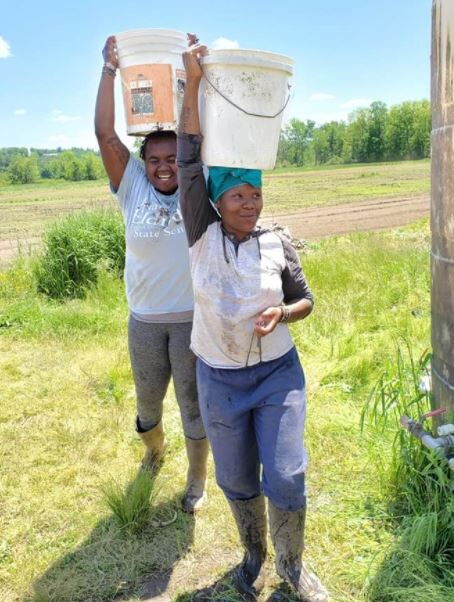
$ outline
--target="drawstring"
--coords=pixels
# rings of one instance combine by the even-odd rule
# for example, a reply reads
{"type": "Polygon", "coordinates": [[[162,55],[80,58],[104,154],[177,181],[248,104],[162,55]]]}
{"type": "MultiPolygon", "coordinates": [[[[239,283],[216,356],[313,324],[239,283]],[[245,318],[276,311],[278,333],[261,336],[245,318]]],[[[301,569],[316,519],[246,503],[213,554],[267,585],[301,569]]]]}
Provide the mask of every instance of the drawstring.
{"type": "Polygon", "coordinates": [[[225,239],[225,234],[222,228],[221,227],[222,237],[223,252],[226,263],[230,263],[229,259],[227,255],[225,239]]]}
{"type": "MultiPolygon", "coordinates": [[[[256,335],[255,331],[253,331],[247,356],[246,361],[245,367],[249,367],[249,364],[248,364],[252,348],[252,345],[254,340],[254,336],[256,335]]],[[[261,337],[257,335],[257,343],[259,354],[259,358],[260,364],[262,361],[262,346],[261,337]]]]}
{"type": "Polygon", "coordinates": [[[259,239],[259,235],[256,236],[257,245],[259,257],[260,260],[262,258],[261,253],[260,243],[259,239]]]}

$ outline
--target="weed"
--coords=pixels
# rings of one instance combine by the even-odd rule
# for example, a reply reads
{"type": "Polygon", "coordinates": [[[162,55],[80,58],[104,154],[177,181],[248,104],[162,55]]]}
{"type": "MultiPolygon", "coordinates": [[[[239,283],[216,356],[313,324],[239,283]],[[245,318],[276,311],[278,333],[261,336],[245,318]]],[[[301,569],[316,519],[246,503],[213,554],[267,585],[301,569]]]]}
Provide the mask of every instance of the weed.
{"type": "Polygon", "coordinates": [[[97,211],[68,216],[51,227],[44,237],[44,251],[35,267],[35,272],[38,291],[56,299],[84,297],[88,288],[97,283],[100,264],[120,275],[124,267],[124,227],[118,212],[110,211],[97,211]]]}
{"type": "Polygon", "coordinates": [[[405,415],[417,418],[430,409],[430,400],[428,392],[419,390],[419,381],[427,372],[430,355],[426,353],[415,363],[410,346],[407,342],[405,350],[398,348],[396,361],[379,380],[362,415],[362,426],[368,425],[374,429],[379,437],[391,440],[390,458],[380,457],[379,465],[383,480],[388,483],[389,514],[398,527],[400,537],[373,580],[369,592],[371,602],[404,601],[433,601],[452,600],[454,596],[454,523],[453,478],[445,459],[432,451],[425,449],[419,441],[401,428],[399,422],[400,416],[405,415]]]}
{"type": "Polygon", "coordinates": [[[116,483],[105,485],[103,491],[106,503],[116,518],[120,526],[131,533],[137,533],[145,527],[150,516],[150,506],[157,493],[155,486],[155,478],[151,475],[150,471],[143,470],[139,470],[134,480],[131,481],[125,491],[122,486],[116,483]]]}

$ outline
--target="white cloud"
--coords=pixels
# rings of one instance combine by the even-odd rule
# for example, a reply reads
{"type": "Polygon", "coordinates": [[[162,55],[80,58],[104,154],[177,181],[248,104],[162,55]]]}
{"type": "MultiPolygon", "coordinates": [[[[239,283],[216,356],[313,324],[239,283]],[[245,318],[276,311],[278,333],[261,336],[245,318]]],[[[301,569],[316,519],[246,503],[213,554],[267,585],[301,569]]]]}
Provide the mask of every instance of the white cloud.
{"type": "Polygon", "coordinates": [[[321,93],[315,93],[311,95],[310,100],[319,101],[328,101],[333,100],[336,98],[334,94],[325,93],[319,92],[321,93]]]}
{"type": "Polygon", "coordinates": [[[73,148],[71,147],[98,149],[98,144],[93,130],[82,130],[71,136],[64,134],[55,134],[49,136],[46,145],[52,147],[73,148]]]}
{"type": "Polygon", "coordinates": [[[211,48],[216,49],[236,49],[240,48],[239,44],[236,40],[232,40],[224,37],[219,37],[212,43],[211,48]]]}
{"type": "Polygon", "coordinates": [[[7,58],[11,56],[12,56],[9,44],[8,44],[4,38],[0,36],[0,58],[7,58]]]}
{"type": "Polygon", "coordinates": [[[26,114],[26,110],[21,108],[20,109],[16,109],[14,112],[15,115],[22,115],[26,114]]]}
{"type": "Polygon", "coordinates": [[[352,109],[360,107],[367,107],[372,103],[372,99],[359,98],[357,99],[352,99],[342,104],[341,105],[342,108],[348,109],[352,109]]]}
{"type": "Polygon", "coordinates": [[[48,137],[48,141],[50,146],[72,147],[71,146],[71,138],[65,135],[62,135],[58,134],[56,135],[52,135],[48,137]]]}
{"type": "Polygon", "coordinates": [[[61,123],[65,123],[80,120],[80,116],[72,116],[64,114],[63,111],[56,109],[55,108],[52,112],[52,121],[58,122],[61,123]]]}

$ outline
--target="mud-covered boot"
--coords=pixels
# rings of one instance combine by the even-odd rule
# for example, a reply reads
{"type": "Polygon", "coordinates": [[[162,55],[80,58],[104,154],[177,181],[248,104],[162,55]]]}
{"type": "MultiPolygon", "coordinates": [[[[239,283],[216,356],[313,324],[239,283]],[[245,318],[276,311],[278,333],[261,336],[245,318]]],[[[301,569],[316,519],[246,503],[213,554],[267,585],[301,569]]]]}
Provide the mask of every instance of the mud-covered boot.
{"type": "Polygon", "coordinates": [[[275,550],[276,558],[276,570],[279,576],[288,583],[301,601],[308,602],[329,602],[329,594],[316,575],[307,570],[302,561],[302,556],[304,545],[305,507],[293,512],[280,510],[268,502],[271,536],[275,550]]]}
{"type": "Polygon", "coordinates": [[[137,416],[136,423],[136,429],[146,448],[146,451],[142,460],[142,468],[150,471],[153,473],[157,473],[162,463],[165,450],[165,439],[162,422],[161,420],[157,425],[150,429],[145,431],[141,428],[139,419],[137,416]]]}
{"type": "Polygon", "coordinates": [[[186,438],[185,440],[188,463],[188,468],[186,488],[182,503],[182,507],[185,512],[194,513],[202,507],[206,500],[205,485],[207,473],[207,461],[209,446],[207,438],[197,440],[186,438]]]}
{"type": "Polygon", "coordinates": [[[236,587],[240,593],[256,598],[263,587],[265,582],[264,564],[266,557],[266,519],[265,500],[262,495],[249,500],[228,500],[231,509],[237,525],[241,541],[245,549],[245,553],[242,561],[234,571],[234,578],[236,587]]]}

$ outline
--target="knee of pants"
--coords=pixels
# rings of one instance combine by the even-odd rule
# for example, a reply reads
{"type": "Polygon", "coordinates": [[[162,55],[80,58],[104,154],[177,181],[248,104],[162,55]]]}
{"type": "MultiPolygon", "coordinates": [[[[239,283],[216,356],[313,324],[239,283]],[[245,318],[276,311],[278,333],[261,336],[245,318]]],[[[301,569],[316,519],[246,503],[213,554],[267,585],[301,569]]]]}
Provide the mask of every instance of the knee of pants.
{"type": "Polygon", "coordinates": [[[216,467],[216,482],[228,499],[232,500],[249,499],[260,495],[261,491],[259,472],[259,468],[253,473],[247,474],[236,472],[227,472],[219,469],[219,467],[216,467]]]}
{"type": "Polygon", "coordinates": [[[203,423],[202,419],[198,411],[191,414],[189,414],[182,412],[181,415],[183,430],[185,437],[192,439],[202,439],[206,437],[205,429],[203,423]]]}
{"type": "Polygon", "coordinates": [[[162,419],[163,407],[162,403],[162,399],[151,399],[147,398],[143,395],[137,395],[137,412],[140,422],[145,423],[150,423],[157,424],[162,419]]]}
{"type": "Polygon", "coordinates": [[[288,511],[295,511],[303,507],[306,502],[305,477],[305,473],[301,472],[296,474],[286,474],[282,472],[273,471],[271,475],[264,476],[263,481],[263,487],[264,493],[277,508],[288,511]]]}

